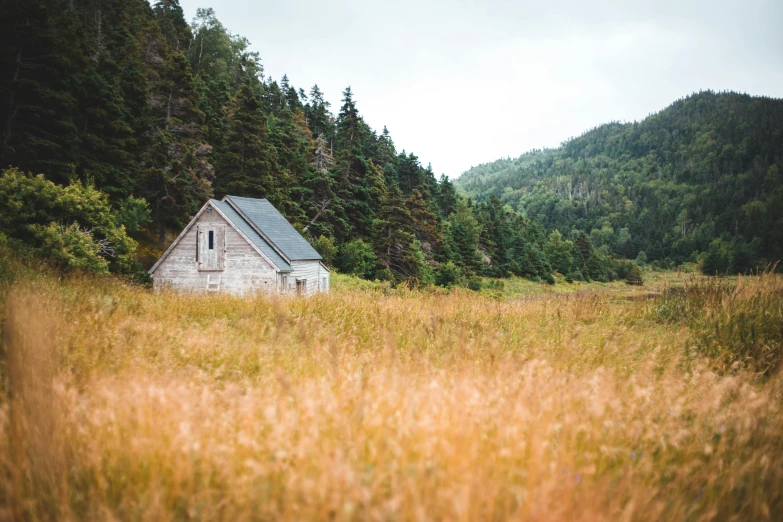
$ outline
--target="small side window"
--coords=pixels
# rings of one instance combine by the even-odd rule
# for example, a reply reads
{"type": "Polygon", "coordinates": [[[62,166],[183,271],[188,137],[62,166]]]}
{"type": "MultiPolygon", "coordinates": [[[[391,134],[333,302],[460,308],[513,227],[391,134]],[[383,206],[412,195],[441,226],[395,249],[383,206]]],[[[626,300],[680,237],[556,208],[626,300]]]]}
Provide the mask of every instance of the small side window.
{"type": "Polygon", "coordinates": [[[208,249],[213,251],[214,247],[214,232],[215,231],[211,230],[208,233],[208,249]]]}

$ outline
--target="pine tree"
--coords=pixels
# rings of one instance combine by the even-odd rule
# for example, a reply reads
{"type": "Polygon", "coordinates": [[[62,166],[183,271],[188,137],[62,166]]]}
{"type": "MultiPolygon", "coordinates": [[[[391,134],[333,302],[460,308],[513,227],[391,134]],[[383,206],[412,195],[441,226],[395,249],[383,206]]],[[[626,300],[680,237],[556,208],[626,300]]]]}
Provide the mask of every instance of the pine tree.
{"type": "Polygon", "coordinates": [[[404,195],[409,196],[415,188],[421,190],[422,186],[422,170],[417,157],[412,153],[407,155],[403,150],[398,156],[396,169],[400,187],[404,195]]]}
{"type": "Polygon", "coordinates": [[[302,102],[296,89],[291,84],[286,74],[281,80],[280,88],[284,99],[288,107],[291,111],[302,110],[303,106],[302,102]]]}
{"type": "Polygon", "coordinates": [[[330,104],[325,100],[322,92],[316,83],[311,89],[308,102],[304,109],[306,120],[314,136],[323,136],[330,150],[332,149],[334,137],[334,128],[329,110],[330,104]]]}
{"type": "Polygon", "coordinates": [[[73,177],[79,154],[79,135],[74,120],[78,97],[80,74],[86,67],[86,42],[74,11],[62,7],[56,0],[31,0],[26,2],[9,1],[0,3],[0,18],[3,24],[0,39],[2,57],[0,83],[0,135],[0,160],[3,165],[13,164],[24,170],[45,173],[48,178],[62,184],[73,177]]]}
{"type": "Polygon", "coordinates": [[[438,226],[437,218],[430,205],[424,198],[418,189],[414,189],[411,195],[406,201],[406,206],[410,213],[413,222],[415,238],[420,242],[421,248],[425,256],[428,261],[439,258],[443,250],[443,241],[438,226]]]}
{"type": "Polygon", "coordinates": [[[351,230],[339,230],[335,232],[345,241],[351,234],[366,238],[372,235],[373,221],[380,199],[384,181],[378,169],[370,166],[365,153],[372,140],[370,130],[359,114],[349,86],[344,92],[344,100],[336,124],[335,147],[335,165],[333,169],[335,180],[335,194],[341,201],[343,216],[337,216],[342,221],[350,224],[351,230]]]}
{"type": "Polygon", "coordinates": [[[379,267],[387,273],[393,275],[394,280],[417,280],[421,274],[421,265],[416,251],[414,222],[405,204],[402,192],[393,182],[388,187],[380,206],[377,218],[374,223],[374,245],[379,267]]]}
{"type": "Polygon", "coordinates": [[[385,169],[389,165],[393,165],[396,161],[396,155],[397,155],[394,143],[386,126],[384,126],[381,134],[378,138],[374,153],[372,157],[373,161],[382,168],[385,169]]]}
{"type": "Polygon", "coordinates": [[[148,127],[141,167],[141,192],[150,204],[154,219],[157,224],[160,241],[165,242],[165,227],[179,228],[184,224],[212,194],[211,183],[215,172],[209,161],[211,147],[204,142],[204,115],[197,107],[197,94],[189,63],[182,52],[173,52],[158,30],[154,28],[147,35],[147,60],[149,79],[148,127]]]}
{"type": "Polygon", "coordinates": [[[512,237],[511,229],[502,204],[498,198],[492,195],[487,203],[480,207],[478,215],[481,223],[481,241],[485,254],[489,257],[490,263],[485,269],[488,275],[496,277],[503,277],[507,275],[511,267],[510,253],[512,237]]]}
{"type": "Polygon", "coordinates": [[[89,58],[81,75],[81,86],[75,122],[79,130],[81,147],[77,171],[80,177],[111,195],[115,201],[130,196],[135,192],[138,179],[138,158],[141,154],[141,135],[144,131],[143,116],[147,108],[148,91],[146,69],[142,59],[142,50],[132,31],[151,22],[152,18],[143,0],[105,0],[101,2],[86,2],[82,9],[84,13],[83,28],[88,44],[89,58]]]}
{"type": "Polygon", "coordinates": [[[435,199],[438,205],[442,217],[446,218],[455,210],[457,199],[456,191],[452,183],[445,175],[441,175],[440,181],[438,184],[438,189],[435,194],[435,199]]]}
{"type": "Polygon", "coordinates": [[[153,8],[161,33],[168,43],[171,50],[185,52],[192,41],[193,37],[190,27],[185,20],[183,11],[178,0],[157,0],[154,4],[153,8]]]}
{"type": "Polygon", "coordinates": [[[606,266],[599,258],[587,234],[582,231],[577,233],[574,243],[575,251],[578,255],[579,261],[579,270],[587,280],[593,280],[605,282],[607,278],[606,266]]]}
{"type": "Polygon", "coordinates": [[[276,161],[276,151],[267,144],[268,130],[259,92],[248,80],[230,102],[228,112],[228,129],[225,150],[220,152],[220,162],[217,170],[216,191],[219,195],[226,194],[249,197],[265,198],[277,206],[281,203],[282,197],[280,188],[275,177],[276,161]]]}
{"type": "Polygon", "coordinates": [[[455,209],[448,219],[447,231],[448,249],[454,262],[467,273],[477,273],[482,265],[478,250],[481,231],[481,227],[466,199],[459,198],[456,202],[455,209]]]}

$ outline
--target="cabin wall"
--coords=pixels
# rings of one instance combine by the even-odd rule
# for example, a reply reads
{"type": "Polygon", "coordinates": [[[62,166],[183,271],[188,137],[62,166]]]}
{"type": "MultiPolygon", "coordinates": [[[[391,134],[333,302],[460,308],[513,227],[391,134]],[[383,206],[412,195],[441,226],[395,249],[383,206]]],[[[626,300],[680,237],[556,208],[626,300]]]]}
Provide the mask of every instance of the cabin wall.
{"type": "Polygon", "coordinates": [[[291,264],[293,271],[289,276],[289,286],[288,293],[296,293],[295,280],[307,280],[307,289],[306,294],[311,295],[321,292],[329,292],[330,282],[329,273],[319,261],[292,261],[291,264]]]}
{"type": "Polygon", "coordinates": [[[179,290],[201,292],[206,291],[208,275],[213,284],[219,277],[221,281],[220,291],[236,294],[259,292],[274,293],[278,288],[278,279],[276,270],[216,212],[205,211],[158,267],[152,275],[155,289],[169,287],[179,290]],[[198,225],[225,225],[225,257],[223,270],[199,271],[197,261],[197,243],[198,225]]]}

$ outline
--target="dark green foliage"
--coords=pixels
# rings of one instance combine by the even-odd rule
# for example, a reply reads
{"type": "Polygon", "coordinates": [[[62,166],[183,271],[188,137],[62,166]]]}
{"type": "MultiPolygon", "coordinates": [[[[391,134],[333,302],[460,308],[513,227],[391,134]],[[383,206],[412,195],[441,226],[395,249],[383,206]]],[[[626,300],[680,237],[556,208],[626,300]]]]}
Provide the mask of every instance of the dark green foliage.
{"type": "Polygon", "coordinates": [[[600,259],[593,246],[588,236],[582,231],[576,233],[576,238],[574,242],[575,252],[575,256],[577,263],[577,268],[587,281],[592,280],[604,282],[607,281],[607,276],[605,263],[600,259]]]}
{"type": "Polygon", "coordinates": [[[204,114],[197,108],[198,96],[188,61],[182,52],[172,51],[158,31],[154,30],[147,37],[147,54],[152,65],[148,68],[149,84],[148,125],[144,133],[145,145],[140,164],[140,193],[150,202],[153,218],[158,226],[161,243],[165,240],[164,229],[182,227],[212,193],[211,183],[215,172],[208,158],[212,148],[204,142],[204,114]]]}
{"type": "Polygon", "coordinates": [[[376,258],[372,246],[361,239],[355,239],[342,245],[339,249],[338,265],[343,272],[366,278],[370,278],[376,273],[376,258]]]}
{"type": "Polygon", "coordinates": [[[641,272],[638,266],[634,263],[632,263],[625,277],[626,284],[637,286],[641,286],[643,284],[643,280],[641,272]]]}
{"type": "MultiPolygon", "coordinates": [[[[259,54],[250,50],[250,42],[224,28],[211,8],[198,9],[192,25],[186,23],[178,0],[34,0],[0,3],[3,30],[0,34],[0,163],[36,172],[64,187],[90,187],[106,195],[117,222],[139,238],[154,232],[162,244],[180,229],[209,197],[231,194],[269,199],[340,271],[399,283],[452,285],[480,278],[518,276],[553,283],[556,271],[568,281],[635,279],[632,258],[666,268],[685,260],[700,261],[704,273],[746,273],[780,257],[783,240],[780,105],[776,100],[706,93],[675,103],[673,107],[638,124],[602,126],[554,151],[537,152],[471,170],[459,181],[476,199],[462,198],[446,176],[439,177],[412,152],[398,151],[387,127],[378,135],[362,118],[350,86],[335,117],[317,84],[307,93],[286,76],[277,80],[264,76],[259,54]]],[[[37,236],[26,239],[61,253],[66,243],[85,254],[91,246],[69,222],[42,223],[37,236]]]]}
{"type": "Polygon", "coordinates": [[[447,217],[455,210],[457,198],[456,191],[452,183],[445,175],[442,175],[438,184],[438,189],[435,198],[440,210],[441,215],[447,217]]]}
{"type": "Polygon", "coordinates": [[[482,281],[480,277],[474,275],[470,277],[466,280],[465,285],[468,289],[475,291],[480,291],[482,287],[482,281]]]}
{"type": "Polygon", "coordinates": [[[467,201],[459,198],[456,203],[455,211],[450,214],[446,223],[446,231],[447,247],[451,258],[465,273],[475,273],[482,267],[482,260],[478,250],[481,231],[481,227],[467,201]]]}
{"type": "Polygon", "coordinates": [[[419,189],[413,189],[412,193],[406,201],[406,206],[412,218],[415,238],[419,241],[426,258],[430,261],[441,256],[443,249],[443,241],[438,227],[438,223],[436,215],[431,206],[431,203],[427,201],[419,189]]]}
{"type": "Polygon", "coordinates": [[[137,244],[126,234],[125,228],[111,208],[106,195],[90,186],[84,186],[78,181],[64,187],[47,180],[43,175],[33,176],[12,168],[1,172],[0,183],[0,234],[29,248],[58,267],[69,270],[85,270],[95,272],[107,272],[111,266],[115,271],[130,271],[133,267],[133,254],[137,244]]]}
{"type": "Polygon", "coordinates": [[[435,283],[439,286],[446,286],[446,287],[454,285],[460,280],[462,273],[458,266],[453,261],[449,261],[440,265],[435,272],[435,283]]]}
{"type": "Polygon", "coordinates": [[[262,107],[260,94],[249,81],[244,83],[229,105],[228,112],[227,146],[221,153],[215,185],[216,192],[219,196],[229,194],[246,197],[266,198],[275,205],[280,205],[282,197],[279,181],[274,175],[274,165],[276,161],[276,151],[269,146],[268,138],[267,119],[262,107]]]}
{"type": "Polygon", "coordinates": [[[477,210],[478,218],[481,225],[481,233],[480,238],[482,250],[487,260],[485,264],[484,270],[487,275],[495,277],[504,277],[508,275],[512,265],[512,255],[511,251],[513,238],[511,227],[506,211],[498,198],[493,196],[484,204],[479,206],[477,210]]]}
{"type": "Polygon", "coordinates": [[[31,0],[26,2],[8,1],[0,3],[0,19],[2,23],[0,34],[0,46],[2,50],[0,84],[0,131],[2,138],[0,145],[0,165],[14,164],[23,169],[46,173],[49,178],[62,183],[74,177],[79,155],[79,141],[78,128],[74,119],[78,104],[79,89],[79,73],[88,67],[86,42],[74,13],[63,9],[56,0],[31,0]]]}
{"type": "Polygon", "coordinates": [[[321,236],[311,243],[315,249],[322,257],[325,264],[329,266],[333,266],[338,254],[338,249],[333,239],[327,236],[321,236]]]}
{"type": "Polygon", "coordinates": [[[166,40],[173,51],[184,51],[193,38],[190,27],[185,21],[183,11],[179,4],[179,0],[156,0],[153,5],[153,10],[156,16],[157,22],[163,36],[166,40]]]}
{"type": "Polygon", "coordinates": [[[711,243],[719,237],[737,248],[736,266],[729,266],[729,259],[708,267],[717,271],[744,272],[783,258],[783,125],[783,101],[731,93],[715,93],[707,91],[680,100],[661,112],[636,123],[603,125],[567,142],[557,149],[532,151],[514,160],[501,160],[470,169],[459,180],[459,184],[480,202],[494,195],[521,212],[535,213],[549,230],[578,230],[590,235],[596,247],[606,246],[610,254],[633,259],[643,250],[650,262],[669,260],[664,265],[681,263],[712,249],[711,243]]]}
{"type": "Polygon", "coordinates": [[[380,205],[377,217],[373,225],[375,252],[379,268],[391,273],[395,280],[417,280],[421,275],[421,265],[417,252],[418,248],[415,242],[416,238],[413,219],[405,204],[402,193],[395,183],[391,183],[386,192],[380,205]]]}

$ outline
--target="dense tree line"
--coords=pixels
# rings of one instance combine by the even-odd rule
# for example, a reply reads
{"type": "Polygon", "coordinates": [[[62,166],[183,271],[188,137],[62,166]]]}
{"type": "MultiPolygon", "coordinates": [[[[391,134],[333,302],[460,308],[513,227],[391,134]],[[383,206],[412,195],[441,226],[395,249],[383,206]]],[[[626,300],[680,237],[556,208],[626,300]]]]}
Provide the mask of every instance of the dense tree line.
{"type": "Polygon", "coordinates": [[[572,234],[588,234],[594,245],[617,256],[653,262],[667,267],[687,261],[700,262],[706,274],[747,272],[783,259],[783,100],[707,91],[692,95],[637,123],[612,123],[599,127],[552,150],[535,150],[515,159],[505,159],[470,169],[456,182],[479,202],[495,197],[526,215],[536,217],[549,230],[568,231],[572,234]]]}
{"type": "Polygon", "coordinates": [[[475,281],[479,275],[505,277],[513,274],[552,282],[555,271],[570,279],[608,279],[627,276],[632,265],[614,260],[594,246],[587,234],[549,232],[535,219],[516,212],[493,196],[478,204],[458,196],[450,180],[423,166],[415,154],[398,151],[386,127],[379,134],[364,121],[350,86],[343,93],[342,103],[335,115],[318,86],[298,90],[285,75],[279,82],[265,76],[258,54],[249,50],[249,41],[225,29],[211,9],[199,9],[191,25],[186,22],[177,0],[31,0],[1,4],[3,58],[0,64],[0,165],[9,166],[0,180],[0,192],[14,195],[14,209],[0,215],[0,239],[25,242],[65,267],[128,270],[135,239],[165,245],[208,198],[227,194],[267,198],[312,242],[328,262],[351,274],[400,282],[448,285],[475,281]],[[42,189],[63,203],[48,203],[30,195],[42,189]],[[16,212],[36,217],[27,225],[14,217],[16,212]],[[100,226],[91,223],[85,208],[101,216],[100,226]]]}

